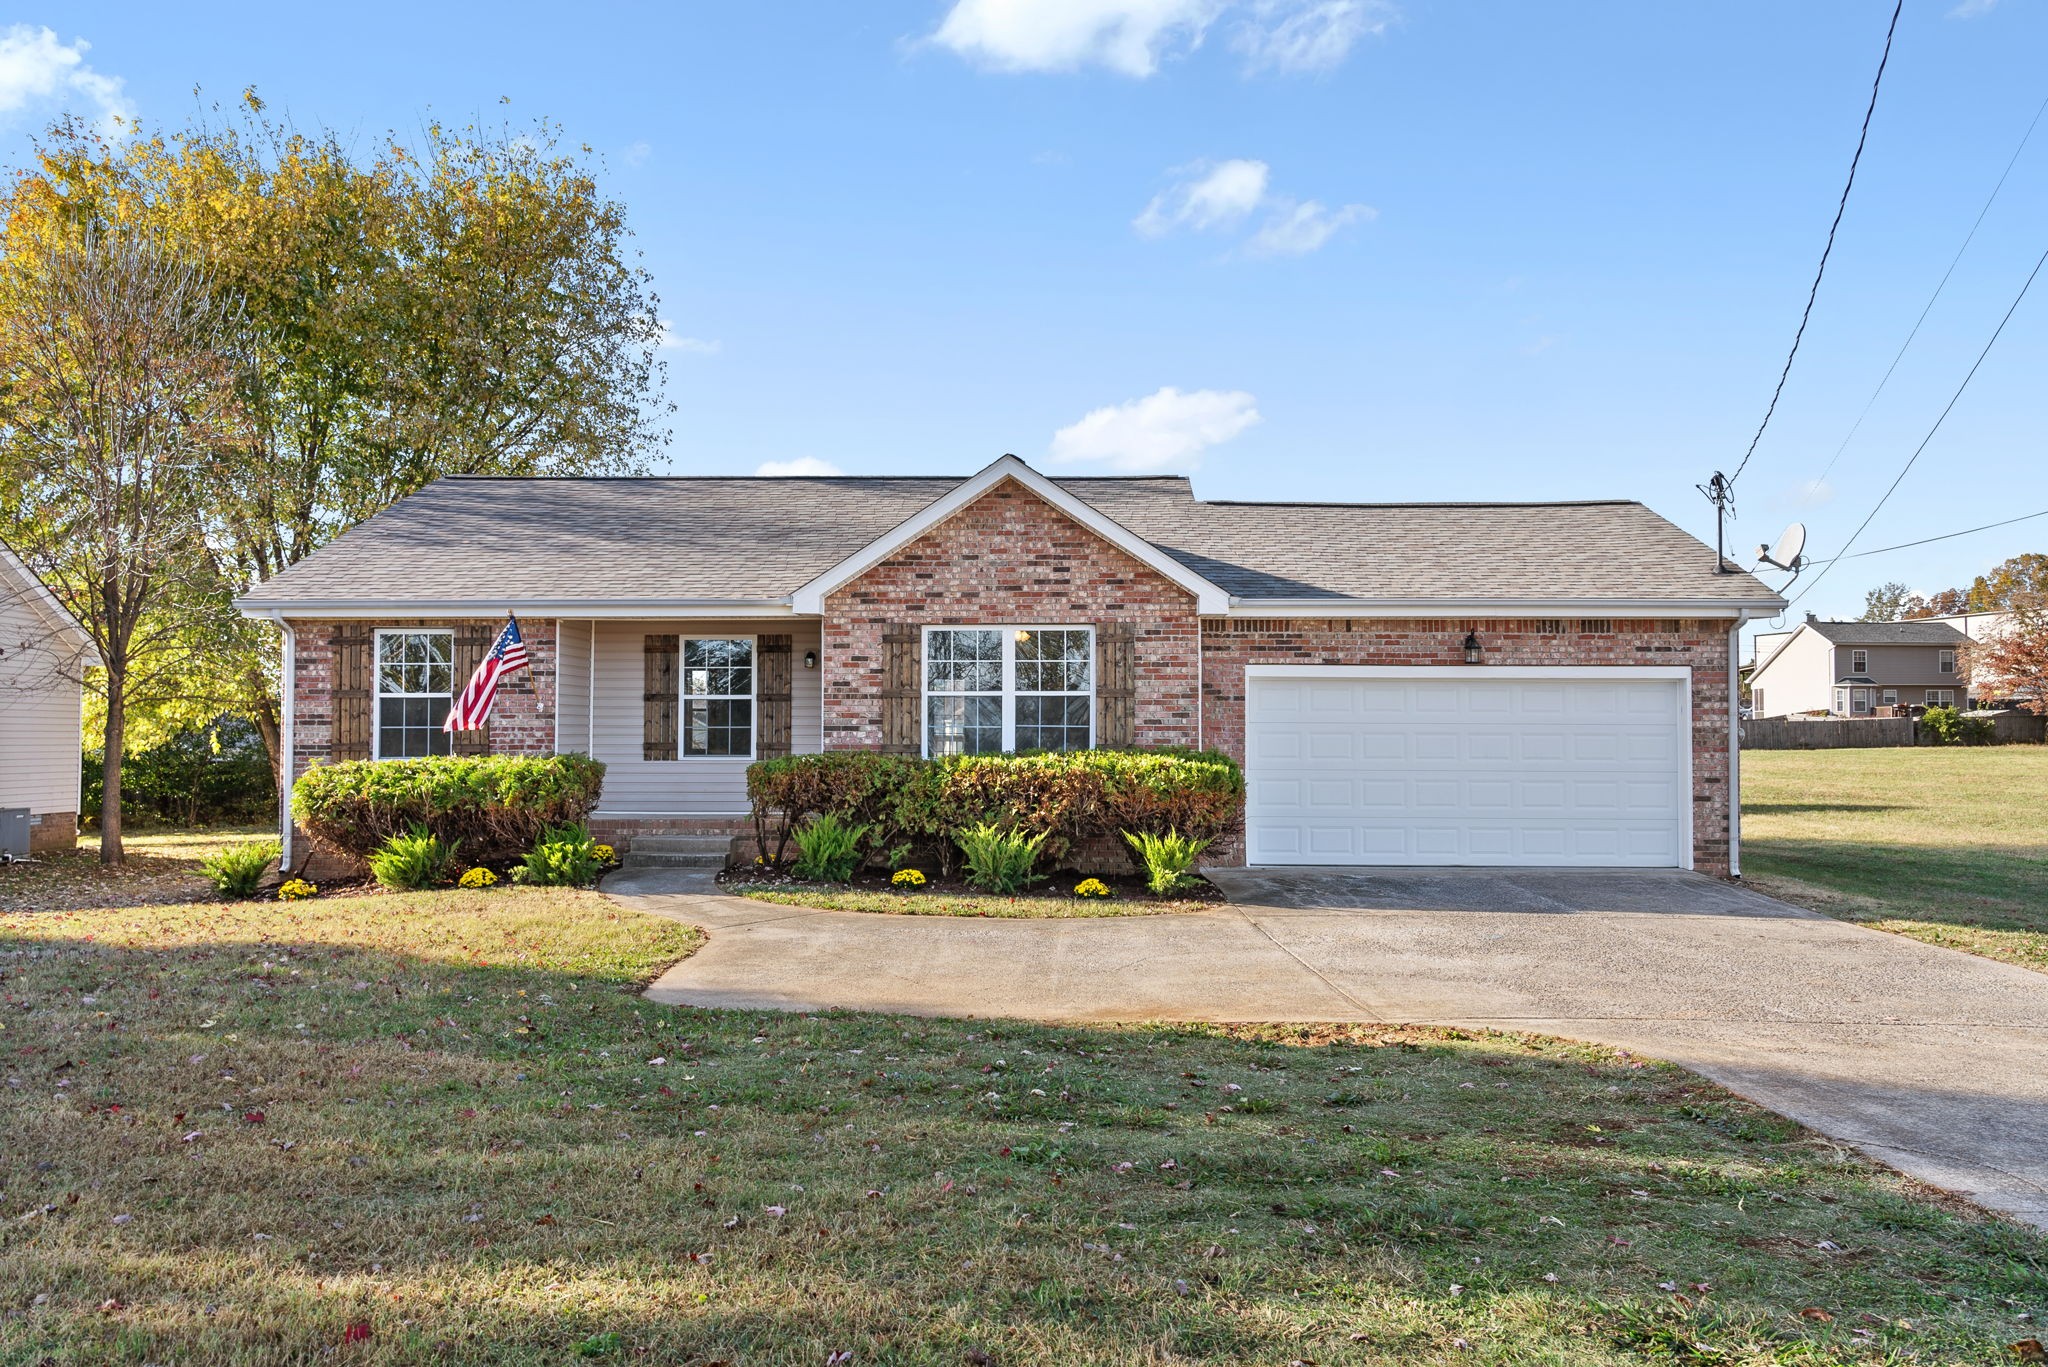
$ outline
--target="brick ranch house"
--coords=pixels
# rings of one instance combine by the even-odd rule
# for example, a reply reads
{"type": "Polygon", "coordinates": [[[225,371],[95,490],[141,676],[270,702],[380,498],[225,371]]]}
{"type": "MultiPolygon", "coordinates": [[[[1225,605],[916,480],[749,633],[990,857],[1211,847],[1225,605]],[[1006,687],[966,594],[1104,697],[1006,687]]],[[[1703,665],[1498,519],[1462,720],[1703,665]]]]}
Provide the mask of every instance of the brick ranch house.
{"type": "Polygon", "coordinates": [[[1249,788],[1245,840],[1210,857],[1223,863],[1682,867],[1724,876],[1739,871],[1734,787],[1735,640],[1742,621],[1782,610],[1783,600],[1748,574],[1716,573],[1712,550],[1637,503],[1344,505],[1197,501],[1186,478],[1048,478],[1010,455],[970,477],[446,478],[403,500],[249,594],[239,606],[284,628],[285,734],[294,777],[312,763],[444,752],[440,719],[509,611],[518,613],[535,667],[510,678],[486,731],[455,736],[455,752],[588,752],[609,766],[593,827],[609,837],[746,830],[745,767],[759,757],[850,748],[917,754],[1123,746],[1211,746],[1246,763],[1249,788]]]}

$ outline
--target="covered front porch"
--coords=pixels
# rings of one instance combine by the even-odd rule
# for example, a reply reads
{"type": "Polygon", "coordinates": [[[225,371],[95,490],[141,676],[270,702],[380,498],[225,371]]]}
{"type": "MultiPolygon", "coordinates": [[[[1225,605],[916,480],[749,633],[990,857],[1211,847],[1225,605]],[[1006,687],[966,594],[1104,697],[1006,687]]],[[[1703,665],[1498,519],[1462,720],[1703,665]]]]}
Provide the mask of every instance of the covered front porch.
{"type": "Polygon", "coordinates": [[[555,749],[589,754],[607,765],[601,804],[592,816],[593,829],[629,843],[636,834],[737,833],[749,828],[746,768],[757,759],[822,749],[820,624],[817,618],[557,619],[558,662],[555,749]]]}

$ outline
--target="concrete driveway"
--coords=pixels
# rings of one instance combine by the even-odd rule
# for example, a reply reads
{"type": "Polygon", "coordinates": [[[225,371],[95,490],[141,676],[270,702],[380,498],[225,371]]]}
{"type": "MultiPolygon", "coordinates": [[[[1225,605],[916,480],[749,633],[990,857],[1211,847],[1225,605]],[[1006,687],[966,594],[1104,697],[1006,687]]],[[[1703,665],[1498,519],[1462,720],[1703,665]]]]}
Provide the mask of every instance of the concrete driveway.
{"type": "Polygon", "coordinates": [[[710,1007],[863,1010],[1055,1020],[1341,1020],[1458,1025],[1547,1033],[1613,1045],[1672,1060],[1916,1177],[2048,1228],[2048,976],[1830,920],[1703,876],[1671,872],[1304,870],[1211,871],[1233,901],[1225,908],[1190,915],[1059,921],[926,918],[809,911],[717,895],[707,874],[641,869],[608,878],[605,889],[625,904],[706,927],[710,941],[648,989],[654,1001],[710,1007]]]}

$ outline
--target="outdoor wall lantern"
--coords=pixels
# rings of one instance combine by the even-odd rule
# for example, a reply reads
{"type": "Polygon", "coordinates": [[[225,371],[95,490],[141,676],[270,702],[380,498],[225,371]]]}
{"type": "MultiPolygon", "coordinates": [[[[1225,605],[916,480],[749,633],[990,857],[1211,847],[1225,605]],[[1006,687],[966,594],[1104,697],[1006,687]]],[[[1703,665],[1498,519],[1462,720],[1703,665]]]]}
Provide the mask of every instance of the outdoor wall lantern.
{"type": "Polygon", "coordinates": [[[818,662],[816,650],[806,650],[802,658],[802,667],[807,670],[815,670],[818,662]]]}
{"type": "Polygon", "coordinates": [[[1482,660],[1482,648],[1475,631],[1468,631],[1463,643],[1463,651],[1464,659],[1467,664],[1479,664],[1482,660]]]}

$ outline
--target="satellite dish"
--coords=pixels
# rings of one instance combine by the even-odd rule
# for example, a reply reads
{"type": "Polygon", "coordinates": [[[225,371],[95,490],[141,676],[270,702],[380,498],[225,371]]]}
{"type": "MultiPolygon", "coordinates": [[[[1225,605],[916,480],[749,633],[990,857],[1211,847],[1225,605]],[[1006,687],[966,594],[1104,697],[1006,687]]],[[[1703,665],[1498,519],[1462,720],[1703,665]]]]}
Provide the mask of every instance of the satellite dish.
{"type": "Polygon", "coordinates": [[[1796,573],[1802,566],[1802,555],[1806,539],[1806,529],[1802,523],[1795,522],[1791,524],[1781,536],[1775,547],[1758,546],[1758,558],[1760,562],[1781,570],[1796,573]]]}

